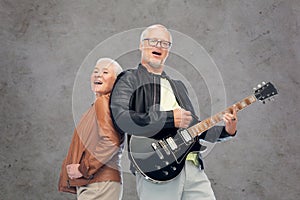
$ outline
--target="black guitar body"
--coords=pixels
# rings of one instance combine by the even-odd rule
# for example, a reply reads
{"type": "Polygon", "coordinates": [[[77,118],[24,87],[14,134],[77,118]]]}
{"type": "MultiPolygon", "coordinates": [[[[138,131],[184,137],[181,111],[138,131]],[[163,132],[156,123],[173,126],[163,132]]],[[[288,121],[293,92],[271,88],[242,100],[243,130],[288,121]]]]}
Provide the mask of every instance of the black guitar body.
{"type": "Polygon", "coordinates": [[[184,166],[186,157],[192,148],[195,141],[194,139],[190,138],[190,141],[185,141],[181,134],[160,139],[156,139],[144,137],[137,136],[131,135],[129,142],[129,157],[135,167],[145,178],[150,180],[155,183],[165,182],[174,179],[182,170],[184,166]]]}

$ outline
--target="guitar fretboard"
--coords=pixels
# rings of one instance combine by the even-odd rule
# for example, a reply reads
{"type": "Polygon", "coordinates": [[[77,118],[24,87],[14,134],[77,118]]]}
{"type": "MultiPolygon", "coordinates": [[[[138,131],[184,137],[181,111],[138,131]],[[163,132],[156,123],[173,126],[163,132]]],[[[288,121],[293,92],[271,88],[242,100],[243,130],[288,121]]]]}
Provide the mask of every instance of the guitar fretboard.
{"type": "Polygon", "coordinates": [[[226,113],[232,113],[233,111],[233,107],[234,105],[237,107],[237,111],[239,111],[245,108],[253,103],[257,101],[255,96],[254,95],[250,95],[252,96],[249,96],[240,101],[227,108],[223,111],[216,114],[210,117],[191,127],[187,129],[188,131],[191,135],[194,138],[207,130],[214,126],[219,122],[223,120],[223,115],[226,113]]]}

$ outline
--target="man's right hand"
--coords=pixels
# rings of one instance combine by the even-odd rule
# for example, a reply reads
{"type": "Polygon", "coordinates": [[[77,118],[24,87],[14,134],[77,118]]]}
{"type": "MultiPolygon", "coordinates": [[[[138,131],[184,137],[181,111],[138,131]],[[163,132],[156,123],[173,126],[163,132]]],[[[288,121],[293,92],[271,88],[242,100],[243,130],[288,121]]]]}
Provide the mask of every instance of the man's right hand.
{"type": "Polygon", "coordinates": [[[190,111],[187,111],[183,109],[179,108],[174,110],[173,109],[174,120],[174,124],[176,128],[188,128],[192,120],[192,116],[190,111]]]}

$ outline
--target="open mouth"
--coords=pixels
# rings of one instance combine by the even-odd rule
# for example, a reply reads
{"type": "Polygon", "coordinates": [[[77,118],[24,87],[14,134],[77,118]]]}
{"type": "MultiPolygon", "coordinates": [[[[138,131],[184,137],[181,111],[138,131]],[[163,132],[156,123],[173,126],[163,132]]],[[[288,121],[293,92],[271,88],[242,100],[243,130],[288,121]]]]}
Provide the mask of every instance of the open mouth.
{"type": "Polygon", "coordinates": [[[161,56],[161,53],[156,51],[153,51],[152,54],[156,55],[161,56]]]}
{"type": "Polygon", "coordinates": [[[99,81],[95,81],[94,84],[97,85],[102,85],[103,82],[99,81]]]}

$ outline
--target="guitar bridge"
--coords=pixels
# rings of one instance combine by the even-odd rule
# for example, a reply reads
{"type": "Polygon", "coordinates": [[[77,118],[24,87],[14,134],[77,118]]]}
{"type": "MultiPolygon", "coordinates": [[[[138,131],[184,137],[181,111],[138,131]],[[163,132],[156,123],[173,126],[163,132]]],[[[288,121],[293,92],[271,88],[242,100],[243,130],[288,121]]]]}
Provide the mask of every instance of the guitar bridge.
{"type": "Polygon", "coordinates": [[[155,143],[152,143],[151,145],[153,149],[161,160],[165,158],[164,157],[163,155],[155,143]]]}
{"type": "Polygon", "coordinates": [[[167,146],[163,140],[159,140],[158,142],[159,144],[164,150],[167,155],[170,155],[170,152],[167,146]]]}

